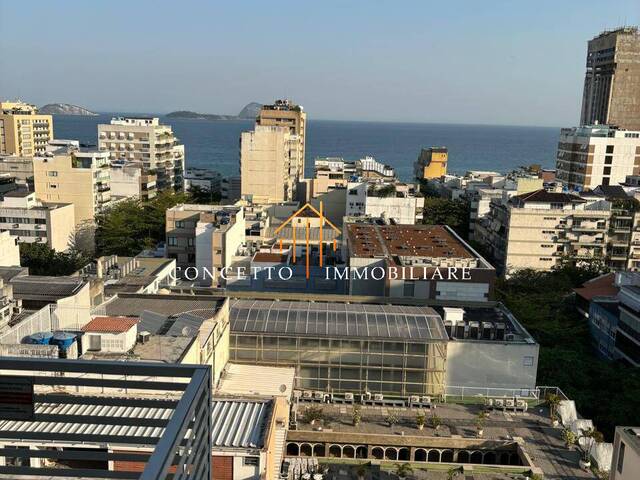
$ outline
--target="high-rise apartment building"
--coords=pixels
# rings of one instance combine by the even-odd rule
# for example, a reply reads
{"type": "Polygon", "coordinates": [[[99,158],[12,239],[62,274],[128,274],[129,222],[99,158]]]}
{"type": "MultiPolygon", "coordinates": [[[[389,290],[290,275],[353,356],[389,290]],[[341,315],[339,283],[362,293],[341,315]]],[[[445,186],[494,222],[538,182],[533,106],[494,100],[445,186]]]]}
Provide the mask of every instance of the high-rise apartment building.
{"type": "Polygon", "coordinates": [[[300,141],[298,135],[292,134],[290,129],[279,126],[270,126],[256,125],[255,130],[241,133],[240,150],[241,195],[255,203],[277,203],[295,200],[298,183],[301,177],[300,141]]]}
{"type": "Polygon", "coordinates": [[[74,146],[68,146],[49,151],[43,156],[37,156],[33,158],[34,172],[34,186],[37,199],[43,202],[54,203],[73,203],[75,212],[75,221],[77,226],[93,225],[96,214],[100,213],[111,201],[110,185],[109,152],[103,152],[95,150],[82,150],[74,146]]]}
{"type": "Polygon", "coordinates": [[[299,161],[298,169],[300,178],[304,177],[305,158],[306,120],[306,114],[303,110],[303,107],[295,104],[287,100],[277,100],[271,105],[263,105],[256,120],[256,125],[267,126],[279,126],[288,128],[290,133],[297,136],[299,152],[296,154],[299,161]]]}
{"type": "Polygon", "coordinates": [[[603,32],[588,42],[584,88],[580,124],[584,125],[605,124],[631,130],[640,130],[640,32],[637,27],[625,27],[608,32],[603,32]]]}
{"type": "Polygon", "coordinates": [[[448,151],[446,147],[431,147],[422,149],[418,158],[414,164],[414,170],[415,178],[419,180],[434,179],[442,177],[447,174],[448,151]]]}
{"type": "Polygon", "coordinates": [[[640,130],[632,131],[623,130],[605,125],[601,125],[562,129],[558,147],[556,167],[556,178],[566,184],[571,189],[592,189],[600,185],[615,185],[625,182],[627,176],[640,174],[640,130]]]}
{"type": "Polygon", "coordinates": [[[0,102],[0,154],[9,154],[23,156],[32,156],[45,151],[47,144],[53,137],[53,123],[52,116],[38,114],[35,106],[19,102],[0,102]]]}
{"type": "Polygon", "coordinates": [[[184,189],[183,182],[185,165],[184,146],[180,144],[169,125],[161,125],[158,118],[135,117],[121,117],[112,119],[110,124],[104,124],[98,125],[98,145],[100,150],[108,152],[109,158],[113,160],[141,161],[146,173],[157,176],[157,190],[173,189],[180,192],[184,189]]]}

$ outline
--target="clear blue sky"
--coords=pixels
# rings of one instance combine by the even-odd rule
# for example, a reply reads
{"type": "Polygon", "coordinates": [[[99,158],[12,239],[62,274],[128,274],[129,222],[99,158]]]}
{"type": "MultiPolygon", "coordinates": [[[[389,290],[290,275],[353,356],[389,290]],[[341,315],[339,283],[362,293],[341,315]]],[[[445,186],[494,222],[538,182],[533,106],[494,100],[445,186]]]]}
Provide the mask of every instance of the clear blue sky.
{"type": "Polygon", "coordinates": [[[578,121],[587,40],[602,30],[624,24],[640,24],[640,0],[436,1],[221,1],[88,1],[0,0],[0,97],[21,99],[40,105],[51,102],[75,103],[101,112],[166,112],[183,108],[208,113],[236,113],[249,101],[265,102],[284,96],[304,105],[310,118],[362,120],[569,126],[578,121]]]}

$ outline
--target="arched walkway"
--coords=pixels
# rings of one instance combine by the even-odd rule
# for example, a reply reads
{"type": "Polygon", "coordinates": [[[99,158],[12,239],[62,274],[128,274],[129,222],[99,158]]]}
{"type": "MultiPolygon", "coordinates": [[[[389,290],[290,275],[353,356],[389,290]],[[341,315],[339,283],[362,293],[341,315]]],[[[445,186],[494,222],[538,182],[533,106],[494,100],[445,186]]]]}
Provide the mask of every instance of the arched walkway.
{"type": "Polygon", "coordinates": [[[427,460],[427,454],[426,450],[422,449],[416,449],[414,455],[414,461],[417,461],[422,462],[427,460]]]}
{"type": "Polygon", "coordinates": [[[313,446],[313,456],[318,457],[324,457],[325,455],[325,445],[323,444],[317,444],[313,446]]]}
{"type": "Polygon", "coordinates": [[[454,459],[452,450],[443,450],[441,453],[441,462],[449,463],[453,463],[454,459]]]}
{"type": "Polygon", "coordinates": [[[295,443],[288,443],[286,448],[286,452],[287,456],[298,456],[299,454],[299,446],[295,443]]]}
{"type": "Polygon", "coordinates": [[[511,453],[510,458],[510,464],[513,465],[520,465],[521,463],[520,459],[518,454],[514,452],[515,453],[511,453]]]}
{"type": "Polygon", "coordinates": [[[437,450],[430,450],[428,453],[428,461],[431,462],[440,462],[440,452],[437,450]]]}
{"type": "Polygon", "coordinates": [[[470,459],[470,463],[475,464],[482,464],[483,462],[483,456],[482,452],[478,451],[475,451],[471,454],[470,459]]]}
{"type": "Polygon", "coordinates": [[[312,455],[312,446],[309,444],[301,444],[300,447],[300,456],[311,457],[312,455]]]}
{"type": "Polygon", "coordinates": [[[469,463],[469,454],[468,452],[463,450],[464,451],[459,451],[458,454],[457,462],[460,463],[469,463]]]}
{"type": "Polygon", "coordinates": [[[407,448],[400,448],[398,452],[398,460],[409,461],[410,459],[410,450],[407,448]]]}
{"type": "Polygon", "coordinates": [[[374,447],[372,450],[372,454],[373,458],[378,459],[380,460],[384,458],[384,450],[380,447],[374,447]]]}
{"type": "Polygon", "coordinates": [[[340,458],[342,457],[342,450],[340,446],[338,445],[331,445],[329,448],[329,457],[340,458]]]}
{"type": "Polygon", "coordinates": [[[355,450],[353,446],[347,445],[343,447],[342,452],[342,457],[345,458],[355,458],[355,450]]]}
{"type": "Polygon", "coordinates": [[[358,446],[356,449],[356,458],[358,458],[362,459],[367,458],[367,448],[363,446],[358,446]]]}
{"type": "Polygon", "coordinates": [[[398,458],[398,453],[396,449],[391,447],[390,447],[386,449],[385,450],[385,459],[388,460],[397,460],[398,458]]]}
{"type": "Polygon", "coordinates": [[[501,465],[509,465],[510,463],[510,453],[508,452],[501,452],[499,457],[500,459],[499,461],[501,465]]]}
{"type": "Polygon", "coordinates": [[[484,464],[496,464],[496,455],[494,452],[490,451],[485,453],[483,461],[484,464]]]}

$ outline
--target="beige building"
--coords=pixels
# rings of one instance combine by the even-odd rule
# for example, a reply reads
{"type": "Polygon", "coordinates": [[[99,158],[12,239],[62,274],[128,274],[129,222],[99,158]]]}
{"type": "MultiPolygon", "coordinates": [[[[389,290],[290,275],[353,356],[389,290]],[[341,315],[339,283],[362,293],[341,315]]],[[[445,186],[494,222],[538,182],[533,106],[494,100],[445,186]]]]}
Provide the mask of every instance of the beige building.
{"type": "Polygon", "coordinates": [[[75,216],[74,207],[71,203],[49,204],[44,204],[36,200],[35,192],[20,191],[7,192],[0,203],[0,231],[7,231],[21,243],[45,243],[51,248],[59,252],[67,251],[73,245],[75,230],[75,216]]]}
{"type": "Polygon", "coordinates": [[[44,152],[47,144],[53,137],[53,121],[51,115],[39,115],[35,106],[19,102],[0,102],[0,154],[9,154],[23,156],[31,156],[44,152]]]}
{"type": "Polygon", "coordinates": [[[145,172],[141,162],[112,162],[110,168],[110,176],[111,194],[113,197],[138,198],[145,202],[152,199],[157,195],[157,176],[145,172]]]}
{"type": "Polygon", "coordinates": [[[637,27],[624,27],[611,31],[602,33],[588,42],[586,67],[580,125],[606,124],[632,130],[640,130],[640,32],[637,27]]]}
{"type": "Polygon", "coordinates": [[[230,267],[234,259],[245,242],[245,229],[244,208],[237,206],[220,206],[185,204],[180,204],[166,211],[166,239],[167,257],[176,259],[179,277],[198,282],[202,285],[210,285],[217,286],[224,284],[224,280],[220,275],[220,270],[226,267],[230,267]]]}
{"type": "Polygon", "coordinates": [[[33,183],[33,158],[31,157],[8,155],[0,155],[0,174],[7,174],[15,178],[17,183],[25,186],[33,183]]]}
{"type": "Polygon", "coordinates": [[[625,182],[627,176],[640,174],[640,131],[630,131],[617,129],[613,127],[596,125],[583,127],[562,129],[559,142],[556,165],[557,169],[556,176],[558,180],[566,184],[572,189],[592,189],[600,185],[615,185],[625,182]]]}
{"type": "Polygon", "coordinates": [[[540,190],[512,197],[509,201],[492,201],[489,214],[476,224],[476,237],[495,258],[498,265],[507,275],[521,269],[548,270],[558,265],[562,257],[566,255],[575,258],[604,258],[607,254],[608,231],[610,223],[611,203],[603,199],[587,199],[571,194],[540,190]]]}
{"type": "Polygon", "coordinates": [[[305,158],[306,120],[306,114],[301,106],[294,104],[288,100],[277,100],[271,105],[263,105],[256,120],[256,125],[269,126],[281,126],[289,129],[290,134],[298,137],[298,151],[297,156],[300,160],[299,170],[300,170],[299,178],[304,178],[305,158]]]}
{"type": "Polygon", "coordinates": [[[609,479],[612,480],[632,480],[636,479],[640,470],[640,427],[629,427],[617,426],[615,432],[615,436],[613,446],[612,462],[609,479]]]}
{"type": "Polygon", "coordinates": [[[301,154],[299,137],[288,129],[280,126],[266,126],[256,125],[255,130],[241,133],[240,148],[241,196],[255,203],[279,203],[294,200],[296,196],[297,187],[303,173],[303,159],[298,156],[301,154]]]}
{"type": "Polygon", "coordinates": [[[37,199],[43,202],[52,203],[70,203],[74,204],[76,226],[93,224],[96,214],[101,213],[111,200],[110,184],[109,153],[92,150],[83,151],[74,147],[64,147],[48,153],[44,156],[34,157],[34,186],[37,199]]]}
{"type": "Polygon", "coordinates": [[[184,146],[180,144],[170,125],[161,125],[158,118],[144,118],[122,117],[112,119],[110,124],[104,124],[98,125],[98,145],[100,150],[107,152],[112,161],[118,160],[137,161],[141,162],[146,173],[157,176],[157,190],[173,189],[179,192],[183,190],[185,163],[184,146]]]}
{"type": "Polygon", "coordinates": [[[0,234],[0,266],[5,267],[20,266],[20,256],[19,249],[16,237],[10,235],[10,233],[6,231],[2,231],[0,234]]]}

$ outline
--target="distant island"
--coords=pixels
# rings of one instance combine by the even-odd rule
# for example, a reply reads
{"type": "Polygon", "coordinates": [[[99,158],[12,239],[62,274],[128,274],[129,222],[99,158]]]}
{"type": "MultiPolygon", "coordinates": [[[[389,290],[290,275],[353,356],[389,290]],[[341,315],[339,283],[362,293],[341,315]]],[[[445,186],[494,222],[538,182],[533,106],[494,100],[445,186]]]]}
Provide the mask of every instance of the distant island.
{"type": "Polygon", "coordinates": [[[171,118],[190,119],[213,120],[225,120],[254,119],[258,114],[262,106],[260,103],[252,102],[244,107],[239,113],[238,115],[231,115],[209,114],[199,113],[191,111],[175,111],[167,114],[166,117],[171,118]]]}
{"type": "Polygon", "coordinates": [[[42,106],[37,111],[42,114],[59,115],[67,115],[90,116],[97,116],[98,114],[80,106],[70,104],[60,103],[53,103],[42,106]]]}

